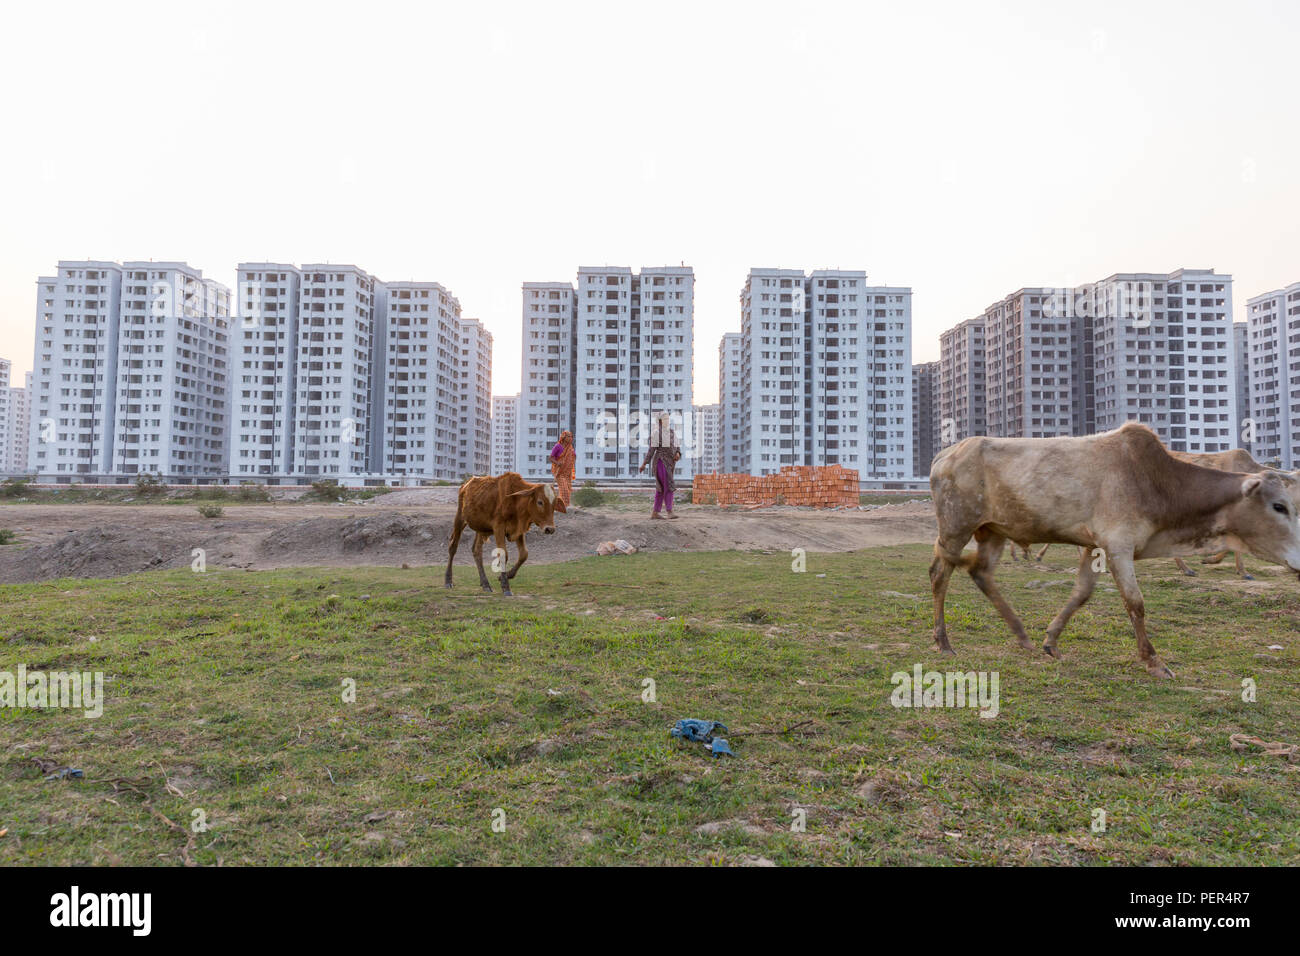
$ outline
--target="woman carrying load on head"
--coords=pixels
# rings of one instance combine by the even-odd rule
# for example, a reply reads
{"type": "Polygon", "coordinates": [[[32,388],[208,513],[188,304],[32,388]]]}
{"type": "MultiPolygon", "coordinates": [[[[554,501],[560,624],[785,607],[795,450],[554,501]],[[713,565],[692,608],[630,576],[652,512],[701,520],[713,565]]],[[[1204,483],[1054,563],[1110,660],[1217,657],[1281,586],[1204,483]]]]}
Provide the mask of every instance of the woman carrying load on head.
{"type": "Polygon", "coordinates": [[[567,509],[570,504],[572,489],[572,483],[575,476],[576,452],[572,433],[564,429],[559,440],[550,452],[549,459],[551,470],[557,486],[558,495],[567,509]]]}
{"type": "Polygon", "coordinates": [[[651,464],[656,483],[656,491],[651,518],[662,519],[661,509],[666,509],[668,518],[673,519],[677,517],[673,512],[673,498],[675,491],[674,470],[681,457],[681,451],[677,445],[675,433],[671,427],[669,412],[662,412],[652,426],[650,444],[639,470],[643,471],[651,464]]]}

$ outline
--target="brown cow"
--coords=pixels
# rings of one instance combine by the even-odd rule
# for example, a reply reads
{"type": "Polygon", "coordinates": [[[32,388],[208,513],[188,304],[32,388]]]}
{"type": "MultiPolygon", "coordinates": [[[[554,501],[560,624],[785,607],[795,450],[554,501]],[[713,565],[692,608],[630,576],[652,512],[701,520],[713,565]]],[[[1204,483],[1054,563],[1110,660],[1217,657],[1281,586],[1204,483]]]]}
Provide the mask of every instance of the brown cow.
{"type": "Polygon", "coordinates": [[[445,578],[445,587],[452,588],[452,566],[460,538],[466,525],[476,533],[473,550],[482,589],[492,591],[483,566],[483,545],[490,535],[495,537],[496,545],[493,554],[494,570],[499,570],[503,596],[511,596],[509,583],[528,557],[524,536],[534,524],[546,534],[555,533],[554,512],[567,513],[564,504],[559,498],[553,485],[527,482],[516,472],[508,472],[497,477],[477,476],[467,479],[459,491],[457,511],[449,543],[449,557],[445,578]],[[516,542],[518,560],[507,572],[504,568],[507,557],[507,541],[516,542]]]}
{"type": "MultiPolygon", "coordinates": [[[[1210,453],[1188,453],[1172,451],[1169,453],[1178,459],[1194,464],[1223,471],[1254,474],[1268,470],[1267,466],[1258,463],[1249,452],[1243,449],[1234,449],[1229,451],[1210,453]]],[[[1219,564],[1231,550],[1234,556],[1237,575],[1246,580],[1254,580],[1253,576],[1245,572],[1241,552],[1228,549],[1203,559],[1202,564],[1219,564]]],[[[1196,576],[1196,572],[1187,566],[1181,557],[1175,557],[1174,562],[1186,576],[1196,576]]]]}
{"type": "Polygon", "coordinates": [[[1256,556],[1300,572],[1300,525],[1297,521],[1297,480],[1280,471],[1254,475],[1217,471],[1174,459],[1148,427],[1131,422],[1114,431],[1092,436],[1036,439],[968,438],[940,452],[931,467],[931,486],[939,531],[929,572],[934,596],[934,641],[941,653],[953,654],[946,632],[944,601],[952,571],[963,567],[1002,615],[1023,648],[1034,647],[1022,624],[993,582],[993,573],[1006,541],[1064,543],[1082,547],[1076,585],[1067,603],[1049,625],[1043,650],[1058,658],[1057,639],[1073,613],[1090,598],[1098,575],[1097,554],[1103,553],[1133,623],[1141,659],[1154,676],[1173,677],[1147,638],[1143,602],[1134,567],[1134,560],[1229,547],[1248,550],[1256,556]],[[962,554],[972,535],[978,545],[975,554],[962,554]]]}

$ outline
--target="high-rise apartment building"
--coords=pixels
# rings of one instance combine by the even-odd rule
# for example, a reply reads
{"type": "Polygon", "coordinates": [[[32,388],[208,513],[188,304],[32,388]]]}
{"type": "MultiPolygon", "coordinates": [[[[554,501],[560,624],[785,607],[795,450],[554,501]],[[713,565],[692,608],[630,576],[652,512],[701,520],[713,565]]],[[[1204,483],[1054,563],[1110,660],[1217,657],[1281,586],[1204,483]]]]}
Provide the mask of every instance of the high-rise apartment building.
{"type": "Polygon", "coordinates": [[[742,333],[725,333],[719,345],[719,392],[721,437],[720,462],[720,471],[730,473],[743,473],[747,463],[741,440],[742,426],[744,339],[742,333]]]}
{"type": "Polygon", "coordinates": [[[1074,433],[1074,399],[1072,387],[1073,347],[1071,317],[1043,308],[1052,296],[1051,289],[1022,289],[989,306],[984,313],[987,435],[1006,437],[1055,437],[1074,433]]]}
{"type": "Polygon", "coordinates": [[[0,475],[7,474],[13,471],[13,449],[15,445],[15,439],[12,405],[13,401],[10,384],[11,372],[11,361],[0,357],[0,475]]]}
{"type": "Polygon", "coordinates": [[[693,312],[694,276],[691,267],[644,267],[638,274],[625,267],[581,267],[575,284],[528,281],[523,287],[523,377],[519,408],[516,466],[526,477],[548,476],[547,454],[562,430],[571,430],[575,438],[578,478],[637,478],[652,417],[668,411],[684,453],[678,474],[693,473],[696,438],[693,434],[693,312]]]}
{"type": "Polygon", "coordinates": [[[940,448],[971,436],[987,434],[985,319],[982,315],[962,322],[940,335],[940,395],[939,400],[940,448]]]}
{"type": "Polygon", "coordinates": [[[721,403],[694,406],[695,423],[693,433],[697,441],[698,451],[696,473],[716,473],[722,471],[721,416],[721,403]]]}
{"type": "Polygon", "coordinates": [[[233,480],[266,480],[273,476],[290,476],[294,466],[294,413],[297,387],[299,319],[301,304],[301,271],[292,265],[277,263],[241,263],[237,268],[236,309],[238,316],[233,328],[231,416],[232,425],[230,471],[233,480]]]}
{"type": "Polygon", "coordinates": [[[972,435],[1039,437],[1107,431],[1132,420],[1148,424],[1172,450],[1199,453],[1236,448],[1236,387],[1231,309],[1231,277],[1208,270],[1182,270],[1171,273],[1122,273],[1073,289],[1025,288],[988,308],[983,315],[950,329],[941,336],[940,409],[945,444],[972,435]]]}
{"type": "Polygon", "coordinates": [[[1248,352],[1238,360],[1249,369],[1249,416],[1253,425],[1253,441],[1245,443],[1258,461],[1277,464],[1284,469],[1295,469],[1300,458],[1300,281],[1281,289],[1251,297],[1247,301],[1248,352]]]}
{"type": "Polygon", "coordinates": [[[457,428],[451,436],[457,455],[457,478],[488,474],[491,464],[491,364],[493,337],[479,320],[465,317],[458,322],[457,428]]]}
{"type": "Polygon", "coordinates": [[[111,472],[116,399],[119,319],[122,300],[122,265],[111,261],[60,261],[56,275],[38,278],[32,388],[32,427],[29,442],[29,468],[42,479],[71,481],[111,472]]]}
{"type": "Polygon", "coordinates": [[[913,451],[913,475],[923,479],[928,476],[932,460],[940,447],[940,361],[912,365],[913,451]]]}
{"type": "Polygon", "coordinates": [[[370,426],[372,410],[376,321],[376,278],[353,265],[310,264],[302,266],[298,342],[298,373],[296,382],[293,433],[294,474],[309,478],[361,476],[372,471],[370,426]]]}
{"type": "Polygon", "coordinates": [[[25,385],[21,387],[10,386],[8,390],[7,455],[5,469],[16,475],[25,476],[29,474],[28,460],[31,424],[30,411],[31,381],[31,372],[25,374],[25,385]]]}
{"type": "Polygon", "coordinates": [[[911,289],[868,285],[864,271],[822,270],[751,269],[742,292],[742,379],[740,443],[746,472],[768,474],[788,465],[826,465],[838,463],[857,470],[861,478],[903,479],[912,472],[911,289]]]}
{"type": "Polygon", "coordinates": [[[517,470],[515,464],[519,395],[499,395],[492,398],[492,453],[490,474],[497,475],[517,470]]]}
{"type": "Polygon", "coordinates": [[[1091,315],[1094,362],[1092,380],[1096,431],[1112,430],[1131,420],[1150,425],[1170,450],[1193,453],[1224,451],[1237,447],[1236,389],[1230,276],[1207,270],[1181,269],[1171,273],[1138,273],[1113,275],[1084,290],[1082,299],[1091,315]]]}
{"type": "Polygon", "coordinates": [[[576,372],[575,342],[576,292],[572,283],[548,282],[524,282],[522,290],[522,378],[519,398],[516,437],[515,470],[529,478],[549,477],[548,454],[563,430],[574,431],[574,380],[576,372]]]}
{"type": "Polygon", "coordinates": [[[575,434],[578,473],[597,478],[636,478],[649,441],[649,424],[665,411],[669,414],[683,454],[677,473],[690,477],[698,451],[693,429],[693,357],[694,275],[691,267],[643,267],[639,274],[625,267],[581,267],[578,272],[575,326],[575,434]]]}
{"type": "Polygon", "coordinates": [[[182,262],[60,262],[57,276],[39,278],[29,467],[38,475],[67,481],[93,476],[157,475],[176,482],[221,480],[228,467],[230,373],[230,290],[182,262]]]}

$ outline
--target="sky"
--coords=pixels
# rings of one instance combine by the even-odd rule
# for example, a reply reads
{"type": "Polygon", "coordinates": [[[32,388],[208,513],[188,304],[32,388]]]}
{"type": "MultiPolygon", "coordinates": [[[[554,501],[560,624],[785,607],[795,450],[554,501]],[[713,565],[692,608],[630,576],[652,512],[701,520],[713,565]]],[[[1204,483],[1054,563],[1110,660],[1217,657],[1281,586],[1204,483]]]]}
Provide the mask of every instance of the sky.
{"type": "Polygon", "coordinates": [[[111,3],[10,4],[0,42],[0,356],[12,359],[16,385],[31,366],[37,277],[53,272],[59,259],[184,260],[233,287],[239,261],[355,263],[380,278],[440,281],[495,334],[493,393],[519,390],[522,281],[573,280],[580,265],[691,265],[695,271],[695,398],[716,401],[719,338],[740,328],[739,292],[750,267],[865,269],[871,282],[913,288],[913,361],[937,359],[939,333],[1021,287],[1075,285],[1119,272],[1212,268],[1231,274],[1237,319],[1248,297],[1300,280],[1299,2],[880,3],[764,2],[544,3],[133,3],[111,3]]]}

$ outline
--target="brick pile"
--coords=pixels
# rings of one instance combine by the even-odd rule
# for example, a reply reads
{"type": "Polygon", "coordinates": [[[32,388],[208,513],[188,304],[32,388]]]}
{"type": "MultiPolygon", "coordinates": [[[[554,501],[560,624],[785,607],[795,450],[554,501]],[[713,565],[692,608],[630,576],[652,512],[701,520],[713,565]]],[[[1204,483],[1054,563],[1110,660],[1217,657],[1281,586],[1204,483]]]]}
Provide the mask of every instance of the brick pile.
{"type": "Polygon", "coordinates": [[[859,502],[859,480],[857,471],[837,464],[829,466],[789,466],[775,474],[756,476],[741,474],[697,474],[692,479],[692,504],[703,504],[760,506],[780,504],[825,508],[856,507],[859,502]]]}

